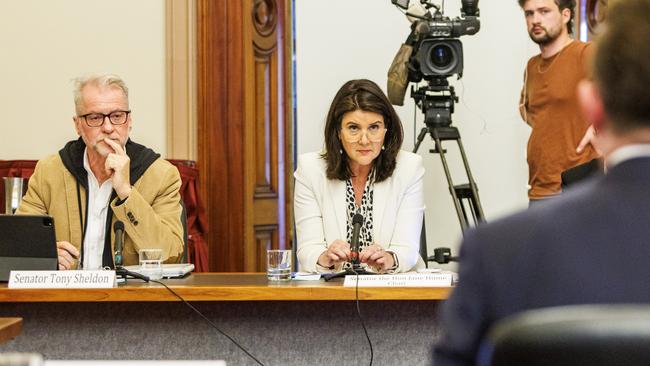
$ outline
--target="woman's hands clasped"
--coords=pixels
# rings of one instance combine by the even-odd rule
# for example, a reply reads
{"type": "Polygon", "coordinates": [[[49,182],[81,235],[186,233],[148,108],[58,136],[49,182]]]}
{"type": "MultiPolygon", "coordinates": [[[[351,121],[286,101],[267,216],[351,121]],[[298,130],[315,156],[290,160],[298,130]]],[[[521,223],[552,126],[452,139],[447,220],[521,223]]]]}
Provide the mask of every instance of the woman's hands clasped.
{"type": "MultiPolygon", "coordinates": [[[[379,272],[384,272],[388,269],[394,267],[395,263],[392,254],[386,251],[380,246],[376,244],[372,244],[362,250],[359,254],[359,259],[360,263],[365,263],[379,272]]],[[[336,240],[329,245],[326,251],[323,252],[319,257],[317,262],[321,267],[331,268],[343,262],[347,262],[351,261],[353,255],[349,244],[341,240],[336,240]]]]}
{"type": "Polygon", "coordinates": [[[351,252],[349,244],[341,240],[337,239],[328,246],[327,250],[322,253],[319,257],[317,262],[320,266],[328,268],[335,266],[340,263],[349,261],[352,253],[351,252]]]}
{"type": "Polygon", "coordinates": [[[374,268],[377,272],[384,272],[394,266],[394,259],[392,254],[386,251],[380,246],[376,244],[372,244],[362,250],[359,257],[361,263],[365,263],[369,266],[374,268]]]}

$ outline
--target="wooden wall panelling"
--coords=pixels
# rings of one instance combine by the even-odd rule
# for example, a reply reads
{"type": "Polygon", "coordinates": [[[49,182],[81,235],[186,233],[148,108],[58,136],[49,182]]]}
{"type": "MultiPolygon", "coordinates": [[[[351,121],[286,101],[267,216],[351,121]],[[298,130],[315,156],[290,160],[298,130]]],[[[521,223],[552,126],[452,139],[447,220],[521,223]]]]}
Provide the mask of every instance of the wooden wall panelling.
{"type": "Polygon", "coordinates": [[[196,139],[197,135],[196,64],[196,0],[166,0],[166,87],[167,131],[166,157],[172,159],[197,160],[197,146],[196,139]]]}
{"type": "Polygon", "coordinates": [[[228,0],[220,1],[198,0],[199,106],[199,165],[202,170],[202,185],[206,199],[210,229],[209,237],[212,270],[225,271],[262,271],[265,267],[265,251],[270,248],[287,247],[287,171],[292,167],[287,163],[286,126],[291,119],[286,120],[287,102],[285,71],[287,61],[284,52],[290,39],[284,35],[287,0],[228,0]]]}
{"type": "Polygon", "coordinates": [[[252,212],[248,212],[252,218],[251,225],[256,237],[264,237],[268,240],[251,242],[254,246],[247,248],[248,269],[255,270],[255,263],[258,270],[264,269],[258,265],[264,262],[266,249],[277,249],[279,245],[278,225],[280,221],[279,202],[278,176],[285,176],[278,170],[278,152],[283,150],[278,141],[281,119],[278,113],[278,102],[281,97],[278,79],[281,75],[281,71],[278,67],[279,56],[278,35],[279,8],[275,0],[254,0],[251,15],[251,27],[254,67],[254,85],[248,90],[254,92],[252,96],[255,114],[252,129],[255,152],[253,188],[252,212]]]}
{"type": "MultiPolygon", "coordinates": [[[[294,122],[293,95],[293,29],[292,30],[293,18],[291,1],[283,2],[284,12],[284,20],[281,34],[283,47],[279,48],[284,62],[284,73],[282,79],[284,82],[284,93],[282,106],[284,106],[284,131],[283,140],[284,152],[283,159],[278,164],[280,169],[286,173],[284,177],[284,205],[285,209],[284,216],[284,229],[281,228],[281,237],[285,237],[285,249],[294,248],[293,211],[293,190],[294,180],[293,176],[294,166],[294,145],[293,126],[294,122]]],[[[297,268],[296,263],[293,268],[297,268]]]]}
{"type": "Polygon", "coordinates": [[[586,39],[591,41],[597,32],[597,25],[605,21],[607,12],[608,0],[579,0],[577,6],[578,10],[576,13],[576,26],[578,29],[577,33],[582,40],[583,38],[581,33],[583,29],[582,25],[584,22],[587,33],[586,39]]]}
{"type": "Polygon", "coordinates": [[[237,236],[243,242],[243,230],[237,231],[238,226],[243,229],[242,211],[243,195],[243,176],[242,171],[243,161],[241,145],[234,136],[241,135],[242,107],[241,88],[242,62],[237,62],[237,57],[241,58],[241,12],[238,6],[233,6],[234,1],[197,0],[197,20],[198,98],[198,163],[201,173],[201,193],[205,203],[210,230],[207,236],[210,250],[210,268],[214,271],[238,270],[234,258],[243,256],[236,246],[230,245],[229,238],[237,236]]]}

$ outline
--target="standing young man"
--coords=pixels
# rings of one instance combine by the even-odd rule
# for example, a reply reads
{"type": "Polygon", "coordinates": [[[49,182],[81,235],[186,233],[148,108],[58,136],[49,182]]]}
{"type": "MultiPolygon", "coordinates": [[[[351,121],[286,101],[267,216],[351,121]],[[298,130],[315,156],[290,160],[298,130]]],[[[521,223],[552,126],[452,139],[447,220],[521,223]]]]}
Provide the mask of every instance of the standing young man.
{"type": "Polygon", "coordinates": [[[587,60],[591,50],[591,44],[571,39],[574,14],[575,0],[517,0],[524,11],[528,32],[532,40],[539,45],[540,53],[529,60],[524,75],[524,84],[519,105],[522,118],[531,126],[532,130],[528,143],[527,158],[529,169],[529,198],[531,205],[544,199],[558,195],[561,191],[561,172],[594,159],[598,154],[590,143],[593,131],[581,116],[577,102],[576,91],[578,82],[587,76],[587,60]]]}

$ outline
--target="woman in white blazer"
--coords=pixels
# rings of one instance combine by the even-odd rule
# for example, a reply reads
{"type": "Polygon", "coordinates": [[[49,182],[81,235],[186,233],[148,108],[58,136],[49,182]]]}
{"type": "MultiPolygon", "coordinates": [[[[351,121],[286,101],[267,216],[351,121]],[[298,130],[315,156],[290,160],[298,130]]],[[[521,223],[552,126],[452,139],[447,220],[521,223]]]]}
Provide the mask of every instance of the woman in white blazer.
{"type": "Polygon", "coordinates": [[[325,151],[304,154],[299,157],[295,178],[294,209],[297,233],[297,255],[301,271],[324,273],[341,271],[356,254],[350,250],[354,214],[362,214],[363,220],[359,237],[360,251],[357,258],[370,271],[394,273],[424,268],[424,263],[419,254],[419,241],[424,209],[423,196],[423,179],[424,171],[421,156],[401,150],[403,131],[400,120],[386,96],[374,82],[362,79],[349,81],[340,88],[329,109],[325,129],[325,151]]]}

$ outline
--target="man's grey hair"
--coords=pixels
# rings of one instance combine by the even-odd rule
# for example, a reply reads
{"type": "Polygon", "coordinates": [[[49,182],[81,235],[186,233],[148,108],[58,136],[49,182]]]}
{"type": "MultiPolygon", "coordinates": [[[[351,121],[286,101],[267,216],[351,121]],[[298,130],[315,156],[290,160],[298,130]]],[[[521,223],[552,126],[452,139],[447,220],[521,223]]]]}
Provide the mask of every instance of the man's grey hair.
{"type": "Polygon", "coordinates": [[[75,106],[75,110],[77,114],[81,113],[81,109],[83,101],[83,97],[82,92],[85,86],[90,85],[101,87],[119,88],[124,94],[128,105],[128,88],[122,78],[113,74],[92,74],[79,77],[73,80],[74,85],[73,92],[75,106]]]}

